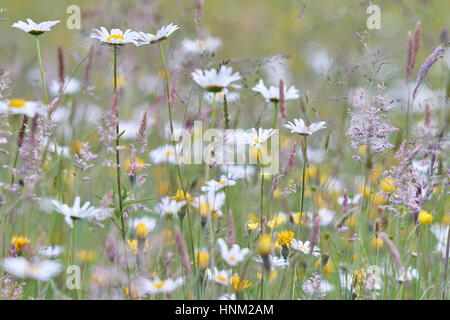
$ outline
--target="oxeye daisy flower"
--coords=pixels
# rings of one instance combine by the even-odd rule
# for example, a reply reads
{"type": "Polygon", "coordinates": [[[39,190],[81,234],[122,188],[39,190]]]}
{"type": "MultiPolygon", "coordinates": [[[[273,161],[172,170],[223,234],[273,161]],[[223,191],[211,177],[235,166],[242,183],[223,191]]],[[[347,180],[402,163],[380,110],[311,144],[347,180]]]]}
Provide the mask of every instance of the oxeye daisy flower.
{"type": "Polygon", "coordinates": [[[140,40],[140,36],[138,32],[128,29],[123,32],[121,29],[113,29],[109,32],[105,27],[100,27],[100,29],[93,29],[93,32],[91,34],[91,38],[98,39],[101,43],[109,45],[118,46],[125,45],[123,44],[131,43],[137,46],[141,45],[138,40],[140,40]]]}
{"type": "Polygon", "coordinates": [[[225,89],[235,89],[240,88],[240,86],[232,83],[241,79],[240,72],[233,73],[232,68],[222,65],[219,70],[214,68],[209,70],[203,70],[197,69],[191,74],[194,81],[200,86],[205,89],[209,92],[220,92],[225,89]]]}
{"type": "Polygon", "coordinates": [[[140,291],[143,295],[148,294],[169,293],[173,291],[183,284],[183,279],[184,278],[180,277],[174,280],[169,278],[165,280],[160,280],[157,276],[155,279],[151,280],[143,278],[140,279],[140,286],[141,290],[140,291]]]}
{"type": "MultiPolygon", "coordinates": [[[[323,226],[329,225],[333,220],[336,214],[334,211],[324,208],[322,208],[318,210],[318,216],[320,220],[320,225],[323,226]]],[[[309,221],[313,221],[314,216],[312,212],[308,212],[307,215],[309,219],[309,221]]]]}
{"type": "MultiPolygon", "coordinates": [[[[149,154],[153,164],[170,163],[174,164],[176,161],[175,148],[171,145],[164,145],[150,151],[149,154]]],[[[178,152],[181,152],[180,151],[177,145],[178,152]]]]}
{"type": "Polygon", "coordinates": [[[30,19],[27,19],[27,22],[21,21],[15,22],[11,27],[16,28],[35,36],[37,36],[47,31],[51,31],[51,27],[52,27],[61,21],[57,20],[58,21],[47,21],[39,23],[36,23],[30,19]]]}
{"type": "Polygon", "coordinates": [[[172,23],[170,24],[162,27],[154,34],[142,32],[139,32],[139,40],[141,41],[139,45],[157,43],[166,39],[175,31],[179,29],[179,26],[172,23]]]}
{"type": "Polygon", "coordinates": [[[219,271],[215,266],[213,272],[211,269],[207,269],[206,273],[208,279],[214,281],[219,284],[225,286],[227,286],[231,284],[232,276],[232,271],[230,270],[221,270],[219,271]]]}
{"type": "Polygon", "coordinates": [[[40,281],[47,282],[53,277],[59,274],[63,270],[61,263],[56,261],[48,260],[43,260],[33,259],[29,261],[23,257],[9,257],[3,260],[3,266],[6,271],[16,277],[25,279],[27,278],[34,279],[40,281]]]}
{"type": "Polygon", "coordinates": [[[156,208],[156,212],[163,216],[174,217],[179,211],[186,203],[186,201],[181,201],[177,202],[176,200],[169,199],[171,198],[167,196],[167,197],[162,198],[160,203],[158,204],[156,208]]]}
{"type": "MultiPolygon", "coordinates": [[[[294,239],[293,239],[290,245],[290,247],[304,254],[309,254],[309,253],[311,249],[310,241],[306,241],[304,242],[294,239]]],[[[316,246],[314,246],[312,253],[313,256],[318,257],[320,256],[320,248],[319,248],[316,246]]]]}
{"type": "Polygon", "coordinates": [[[193,207],[198,209],[202,218],[202,223],[206,223],[206,218],[207,220],[208,215],[212,214],[214,218],[222,217],[223,213],[222,214],[221,208],[225,203],[226,196],[224,192],[217,193],[213,192],[210,192],[205,195],[201,195],[198,197],[196,197],[194,202],[192,205],[193,207]]]}
{"type": "MultiPolygon", "coordinates": [[[[276,267],[281,267],[283,268],[289,265],[289,261],[285,260],[284,258],[275,256],[270,254],[269,256],[268,254],[268,259],[272,270],[276,267]]],[[[252,259],[254,260],[254,261],[260,264],[264,264],[264,260],[263,259],[260,255],[252,259]]]]}
{"type": "Polygon", "coordinates": [[[311,135],[317,131],[326,128],[326,122],[322,121],[314,123],[307,127],[302,119],[294,119],[294,122],[288,122],[288,123],[284,125],[284,127],[290,129],[292,133],[296,133],[302,135],[311,135]]]}
{"type": "MultiPolygon", "coordinates": [[[[270,86],[268,89],[265,85],[264,82],[261,78],[257,84],[251,90],[261,94],[267,102],[272,102],[277,103],[280,99],[280,87],[270,86]]],[[[296,86],[292,86],[287,89],[283,87],[284,96],[284,100],[293,100],[300,99],[299,90],[294,87],[296,86]]]]}
{"type": "Polygon", "coordinates": [[[147,230],[154,231],[156,226],[156,219],[148,216],[145,216],[141,217],[135,218],[129,221],[128,224],[131,229],[136,230],[137,226],[141,224],[143,224],[146,228],[147,230]]]}
{"type": "Polygon", "coordinates": [[[229,249],[227,245],[223,239],[221,238],[220,238],[216,241],[219,246],[221,251],[221,255],[224,261],[230,266],[235,266],[240,262],[244,260],[245,256],[249,253],[249,249],[248,248],[240,249],[240,246],[237,244],[233,244],[231,248],[229,249]]]}
{"type": "Polygon", "coordinates": [[[261,145],[267,141],[275,132],[275,130],[271,129],[266,129],[260,128],[257,130],[253,127],[250,132],[248,132],[244,133],[244,138],[247,144],[248,144],[255,147],[260,151],[261,149],[261,145]]]}
{"type": "Polygon", "coordinates": [[[232,103],[238,101],[240,97],[239,93],[225,89],[223,91],[215,93],[213,92],[205,92],[204,97],[205,101],[210,105],[217,102],[218,103],[224,103],[225,97],[226,96],[227,103],[232,103]]]}
{"type": "Polygon", "coordinates": [[[223,44],[220,38],[212,37],[207,37],[203,39],[196,39],[194,40],[186,39],[181,42],[181,45],[184,52],[192,54],[200,54],[202,55],[208,53],[212,54],[216,52],[218,48],[223,44]]]}
{"type": "Polygon", "coordinates": [[[66,223],[73,229],[73,220],[80,219],[86,219],[90,221],[102,221],[106,219],[110,216],[110,210],[106,208],[96,208],[91,206],[89,201],[80,206],[81,198],[77,196],[74,201],[73,207],[71,207],[64,203],[62,203],[56,200],[51,201],[56,211],[61,214],[64,215],[66,223]]]}
{"type": "Polygon", "coordinates": [[[222,165],[221,167],[221,171],[227,173],[229,178],[235,179],[234,180],[247,178],[252,176],[255,172],[255,167],[250,165],[245,166],[243,165],[222,165]]]}
{"type": "Polygon", "coordinates": [[[46,247],[41,247],[38,252],[40,255],[49,258],[55,258],[62,254],[64,252],[64,248],[61,246],[44,246],[46,247]]]}
{"type": "Polygon", "coordinates": [[[77,79],[66,76],[64,80],[64,84],[61,86],[61,84],[59,80],[53,80],[50,84],[49,89],[50,93],[54,96],[59,96],[61,87],[64,91],[62,92],[66,95],[72,95],[78,93],[81,89],[81,82],[77,79]]]}
{"type": "Polygon", "coordinates": [[[38,114],[44,114],[44,109],[41,103],[38,102],[28,101],[21,99],[10,99],[6,100],[0,101],[0,114],[4,113],[9,114],[20,114],[25,115],[31,118],[38,114]]]}
{"type": "Polygon", "coordinates": [[[206,192],[216,192],[226,187],[233,186],[237,183],[236,182],[235,179],[222,175],[219,181],[217,181],[213,179],[206,182],[205,184],[206,185],[201,187],[201,191],[206,192]]]}

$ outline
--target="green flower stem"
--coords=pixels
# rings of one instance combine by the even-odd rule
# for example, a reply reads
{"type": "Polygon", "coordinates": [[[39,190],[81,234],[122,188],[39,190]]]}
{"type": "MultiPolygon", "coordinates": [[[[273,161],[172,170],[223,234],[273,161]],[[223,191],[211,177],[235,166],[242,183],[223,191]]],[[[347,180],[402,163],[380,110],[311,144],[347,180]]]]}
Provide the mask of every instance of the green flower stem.
{"type": "MultiPolygon", "coordinates": [[[[117,107],[116,116],[117,120],[116,129],[116,174],[118,194],[119,204],[120,217],[121,229],[121,234],[124,245],[126,247],[126,239],[124,219],[123,212],[123,203],[121,185],[120,155],[119,146],[120,146],[119,127],[119,110],[117,107]]],[[[117,53],[118,47],[114,44],[114,93],[117,89],[117,53]]],[[[130,275],[126,252],[126,248],[125,248],[124,257],[126,269],[128,285],[128,297],[132,296],[131,286],[130,275]]]]}
{"type": "Polygon", "coordinates": [[[305,181],[306,170],[307,156],[307,137],[305,134],[303,137],[303,145],[304,143],[303,150],[303,161],[302,180],[302,184],[300,202],[300,212],[299,219],[298,236],[300,237],[301,226],[301,222],[303,215],[304,201],[305,181]]]}
{"type": "Polygon", "coordinates": [[[272,127],[273,128],[275,129],[277,125],[278,115],[278,102],[276,102],[278,101],[274,102],[274,117],[272,127]]]}
{"type": "MultiPolygon", "coordinates": [[[[172,142],[175,154],[175,159],[177,171],[178,176],[181,188],[183,192],[184,198],[187,199],[186,195],[186,191],[184,185],[179,164],[178,156],[178,152],[176,146],[174,138],[174,133],[172,115],[172,108],[170,99],[169,76],[167,68],[167,64],[165,58],[164,52],[160,41],[159,44],[160,53],[165,74],[166,84],[166,89],[168,109],[170,125],[171,132],[172,138],[172,142]]],[[[191,223],[189,211],[189,206],[187,206],[187,214],[186,212],[187,217],[189,230],[191,251],[193,261],[195,261],[195,254],[193,240],[191,223]]]]}

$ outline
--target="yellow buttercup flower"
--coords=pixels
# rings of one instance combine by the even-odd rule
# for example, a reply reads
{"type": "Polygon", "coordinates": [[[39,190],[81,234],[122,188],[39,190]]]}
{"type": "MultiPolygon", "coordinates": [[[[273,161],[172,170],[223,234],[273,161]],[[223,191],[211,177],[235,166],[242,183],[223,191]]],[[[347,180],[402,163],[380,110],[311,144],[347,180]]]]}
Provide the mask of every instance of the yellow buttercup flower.
{"type": "Polygon", "coordinates": [[[143,160],[136,157],[133,162],[132,162],[130,158],[127,158],[124,163],[125,168],[127,172],[129,172],[134,175],[140,171],[142,170],[145,165],[145,163],[143,160]]]}
{"type": "Polygon", "coordinates": [[[264,256],[268,256],[272,251],[272,239],[270,235],[269,234],[265,234],[261,236],[261,237],[258,244],[258,251],[259,255],[264,256]]]}
{"type": "Polygon", "coordinates": [[[196,258],[194,263],[195,267],[199,266],[203,270],[207,268],[209,263],[210,255],[208,252],[204,251],[200,251],[196,253],[196,258]]]}
{"type": "MultiPolygon", "coordinates": [[[[269,277],[269,282],[273,282],[277,277],[278,271],[277,273],[277,268],[276,270],[275,268],[271,270],[269,277]]],[[[258,281],[259,280],[263,279],[262,278],[262,273],[260,270],[257,274],[258,281]]]]}
{"type": "Polygon", "coordinates": [[[293,216],[293,220],[295,224],[299,224],[299,222],[303,225],[305,223],[306,215],[304,212],[301,216],[301,221],[300,218],[300,212],[296,212],[294,218],[293,216]]]}
{"type": "Polygon", "coordinates": [[[185,198],[184,193],[182,189],[178,189],[175,196],[170,197],[170,199],[176,200],[178,202],[186,201],[186,204],[189,205],[194,203],[194,199],[192,198],[188,192],[186,192],[186,196],[185,198]]]}
{"type": "Polygon", "coordinates": [[[133,239],[133,240],[128,239],[127,241],[128,245],[129,248],[127,249],[128,251],[134,253],[132,254],[137,254],[138,252],[138,244],[137,240],[133,239]]]}
{"type": "Polygon", "coordinates": [[[426,211],[421,211],[418,216],[418,219],[421,224],[426,225],[432,222],[433,220],[433,215],[431,214],[426,211]]]}
{"type": "Polygon", "coordinates": [[[273,218],[267,222],[267,226],[270,228],[275,228],[286,222],[286,218],[283,216],[277,215],[277,216],[273,218]]]}
{"type": "Polygon", "coordinates": [[[258,218],[257,217],[254,213],[250,213],[247,218],[248,221],[251,222],[257,223],[258,222],[258,218]]]}
{"type": "Polygon", "coordinates": [[[253,284],[249,282],[249,281],[245,279],[241,279],[240,276],[234,276],[233,275],[232,280],[233,289],[236,291],[242,290],[247,288],[251,286],[253,284]]]}
{"type": "Polygon", "coordinates": [[[256,230],[259,226],[259,223],[257,222],[248,222],[247,225],[247,229],[249,232],[252,231],[256,230]]]}
{"type": "Polygon", "coordinates": [[[388,193],[391,193],[395,191],[395,188],[393,184],[394,184],[395,180],[391,178],[386,178],[381,182],[380,187],[382,190],[388,193]]]}
{"type": "Polygon", "coordinates": [[[26,238],[28,237],[20,236],[13,236],[10,243],[15,246],[16,251],[18,251],[18,252],[22,251],[26,244],[30,243],[30,239],[26,238]]]}
{"type": "Polygon", "coordinates": [[[286,230],[284,230],[280,233],[281,232],[277,232],[278,239],[278,243],[282,246],[289,247],[294,237],[294,232],[286,230]]]}
{"type": "Polygon", "coordinates": [[[140,222],[136,227],[136,233],[137,237],[141,239],[145,239],[148,234],[151,231],[147,229],[146,225],[142,222],[140,222]]]}
{"type": "Polygon", "coordinates": [[[372,248],[376,249],[380,249],[383,248],[384,244],[383,240],[382,239],[378,237],[374,237],[371,241],[371,244],[372,248]]]}

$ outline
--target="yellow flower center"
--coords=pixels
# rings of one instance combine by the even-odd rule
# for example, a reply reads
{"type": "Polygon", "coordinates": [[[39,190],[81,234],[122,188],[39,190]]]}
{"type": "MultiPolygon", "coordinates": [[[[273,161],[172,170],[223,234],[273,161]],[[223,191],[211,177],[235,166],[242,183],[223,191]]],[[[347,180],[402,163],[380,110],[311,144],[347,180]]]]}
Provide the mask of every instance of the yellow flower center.
{"type": "Polygon", "coordinates": [[[21,108],[25,107],[26,103],[26,101],[22,99],[10,99],[9,102],[9,107],[17,108],[21,108]]]}
{"type": "Polygon", "coordinates": [[[232,255],[231,257],[230,255],[229,260],[235,262],[236,260],[232,255]]]}
{"type": "Polygon", "coordinates": [[[140,238],[142,239],[146,237],[150,231],[150,230],[147,229],[146,226],[143,222],[141,222],[137,225],[136,230],[136,235],[140,238]]]}
{"type": "Polygon", "coordinates": [[[160,281],[158,282],[154,282],[153,285],[155,288],[160,289],[164,286],[164,281],[160,281]]]}
{"type": "Polygon", "coordinates": [[[222,185],[226,183],[228,181],[224,180],[222,180],[217,183],[221,185],[222,185]]]}
{"type": "Polygon", "coordinates": [[[216,278],[218,281],[226,283],[227,281],[227,280],[224,276],[220,275],[217,275],[216,278]]]}
{"type": "Polygon", "coordinates": [[[169,157],[172,153],[172,150],[166,150],[165,155],[167,156],[165,157],[169,157]]]}
{"type": "Polygon", "coordinates": [[[125,40],[123,36],[121,35],[111,35],[108,37],[107,38],[108,43],[110,41],[112,40],[110,39],[125,40]]]}
{"type": "Polygon", "coordinates": [[[258,137],[254,137],[256,138],[253,138],[253,142],[256,143],[258,143],[259,139],[258,141],[258,137]]]}
{"type": "Polygon", "coordinates": [[[309,131],[312,129],[308,126],[306,126],[306,129],[309,131]]]}

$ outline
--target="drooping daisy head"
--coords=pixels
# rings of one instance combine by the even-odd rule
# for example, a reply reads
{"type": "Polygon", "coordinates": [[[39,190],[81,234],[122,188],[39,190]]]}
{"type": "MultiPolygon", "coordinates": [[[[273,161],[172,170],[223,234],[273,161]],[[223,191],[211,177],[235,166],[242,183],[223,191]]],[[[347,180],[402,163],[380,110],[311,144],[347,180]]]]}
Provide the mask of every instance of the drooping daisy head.
{"type": "Polygon", "coordinates": [[[200,54],[202,55],[208,53],[212,54],[216,52],[219,47],[221,46],[222,42],[220,38],[211,37],[207,37],[203,39],[196,39],[194,40],[186,39],[181,42],[182,49],[187,53],[196,54],[200,54]]]}
{"type": "Polygon", "coordinates": [[[179,29],[179,26],[172,23],[170,24],[162,27],[154,34],[149,33],[139,32],[139,40],[141,41],[139,45],[157,43],[162,41],[166,39],[175,31],[179,29]]]}
{"type": "Polygon", "coordinates": [[[200,86],[205,89],[209,92],[213,92],[217,93],[222,91],[226,89],[230,90],[240,88],[240,86],[232,83],[241,79],[239,72],[233,73],[232,68],[222,65],[219,70],[214,68],[209,70],[203,70],[197,69],[191,74],[194,81],[200,86]]]}
{"type": "Polygon", "coordinates": [[[130,29],[125,30],[125,32],[119,29],[111,29],[110,33],[105,27],[100,27],[100,29],[93,29],[93,32],[91,34],[91,38],[98,39],[102,43],[110,45],[120,46],[129,43],[139,46],[139,41],[140,37],[139,33],[130,29]]]}
{"type": "Polygon", "coordinates": [[[27,19],[27,22],[21,21],[15,22],[11,27],[16,28],[35,36],[41,35],[43,33],[47,31],[50,31],[53,26],[60,22],[59,20],[55,21],[47,21],[39,23],[34,23],[31,19],[27,19]]]}
{"type": "Polygon", "coordinates": [[[44,114],[44,109],[41,103],[38,102],[28,101],[21,99],[10,99],[6,100],[0,101],[0,114],[4,113],[9,114],[22,114],[32,118],[33,117],[38,114],[44,114]]]}
{"type": "Polygon", "coordinates": [[[290,129],[292,133],[296,133],[302,135],[311,135],[315,132],[322,129],[326,128],[326,122],[322,121],[314,123],[307,127],[302,119],[294,119],[294,122],[288,122],[288,123],[284,125],[284,127],[290,129]]]}
{"type": "MultiPolygon", "coordinates": [[[[278,102],[280,99],[280,89],[279,87],[271,86],[268,88],[265,86],[264,81],[260,79],[257,85],[255,85],[252,89],[253,91],[258,92],[265,98],[267,102],[271,101],[272,102],[278,102]]],[[[299,99],[300,95],[299,94],[299,90],[292,86],[287,89],[285,85],[283,88],[284,98],[284,100],[290,100],[299,99]]]]}

